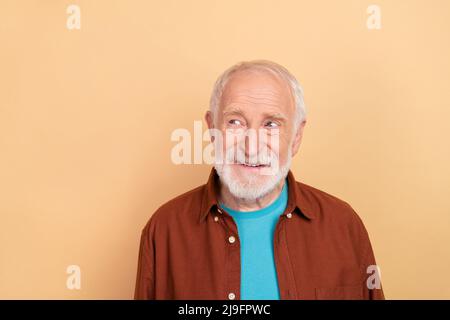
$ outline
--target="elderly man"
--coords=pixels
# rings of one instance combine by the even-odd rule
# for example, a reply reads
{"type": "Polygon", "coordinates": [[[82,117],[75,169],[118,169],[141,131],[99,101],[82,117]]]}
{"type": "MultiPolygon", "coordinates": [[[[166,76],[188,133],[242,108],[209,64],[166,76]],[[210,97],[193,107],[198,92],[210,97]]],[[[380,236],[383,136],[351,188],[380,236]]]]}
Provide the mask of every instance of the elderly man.
{"type": "Polygon", "coordinates": [[[349,204],[327,193],[295,180],[290,168],[292,157],[298,152],[306,122],[306,117],[302,89],[293,75],[283,67],[270,61],[259,60],[240,63],[226,70],[216,81],[210,101],[210,108],[205,117],[209,129],[223,134],[212,136],[218,157],[206,184],[177,197],[160,207],[152,216],[142,232],[135,295],[137,299],[384,299],[374,256],[367,232],[361,220],[349,204]],[[252,130],[259,135],[245,135],[252,130]],[[220,136],[228,138],[217,144],[220,136]]]}

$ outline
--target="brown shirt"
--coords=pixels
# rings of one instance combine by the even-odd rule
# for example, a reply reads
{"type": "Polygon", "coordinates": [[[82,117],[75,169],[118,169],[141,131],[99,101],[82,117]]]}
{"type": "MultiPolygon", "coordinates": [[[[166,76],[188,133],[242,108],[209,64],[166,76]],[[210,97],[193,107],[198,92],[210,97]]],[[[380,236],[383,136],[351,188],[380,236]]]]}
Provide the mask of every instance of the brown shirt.
{"type": "MultiPolygon", "coordinates": [[[[237,227],[233,219],[227,212],[220,208],[217,200],[218,176],[213,168],[206,184],[181,195],[161,206],[152,216],[142,232],[135,293],[135,299],[240,299],[240,245],[237,227]]],[[[331,195],[300,182],[296,182],[292,172],[288,173],[288,202],[285,212],[280,216],[275,229],[274,240],[274,256],[281,299],[384,299],[382,289],[369,289],[367,282],[373,283],[373,270],[367,268],[376,263],[367,232],[361,220],[349,204],[331,195]]]]}

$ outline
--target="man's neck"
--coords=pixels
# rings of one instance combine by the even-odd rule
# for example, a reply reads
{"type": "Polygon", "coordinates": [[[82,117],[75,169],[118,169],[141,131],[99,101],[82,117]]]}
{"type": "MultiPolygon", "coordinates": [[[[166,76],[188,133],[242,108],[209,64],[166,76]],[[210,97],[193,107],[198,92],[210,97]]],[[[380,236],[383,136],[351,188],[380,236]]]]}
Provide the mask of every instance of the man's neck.
{"type": "Polygon", "coordinates": [[[282,179],[278,185],[273,190],[263,197],[252,200],[245,199],[236,197],[232,195],[228,188],[222,184],[220,184],[220,202],[224,204],[225,206],[234,210],[243,212],[248,211],[254,211],[262,209],[266,207],[276,200],[280,194],[284,186],[286,179],[282,179]]]}

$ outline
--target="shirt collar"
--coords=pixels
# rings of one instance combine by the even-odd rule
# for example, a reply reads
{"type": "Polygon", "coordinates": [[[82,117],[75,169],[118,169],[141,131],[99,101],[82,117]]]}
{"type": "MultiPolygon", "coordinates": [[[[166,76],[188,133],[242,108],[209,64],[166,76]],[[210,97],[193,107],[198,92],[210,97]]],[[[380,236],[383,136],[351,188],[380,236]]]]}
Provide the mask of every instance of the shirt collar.
{"type": "MultiPolygon", "coordinates": [[[[297,183],[293,174],[290,170],[287,176],[288,186],[288,200],[286,212],[296,212],[311,220],[315,218],[315,212],[312,208],[311,201],[307,196],[301,183],[297,183]]],[[[204,221],[207,215],[212,211],[218,209],[218,195],[220,180],[219,182],[219,177],[214,168],[212,169],[204,189],[199,219],[200,222],[204,221]]]]}

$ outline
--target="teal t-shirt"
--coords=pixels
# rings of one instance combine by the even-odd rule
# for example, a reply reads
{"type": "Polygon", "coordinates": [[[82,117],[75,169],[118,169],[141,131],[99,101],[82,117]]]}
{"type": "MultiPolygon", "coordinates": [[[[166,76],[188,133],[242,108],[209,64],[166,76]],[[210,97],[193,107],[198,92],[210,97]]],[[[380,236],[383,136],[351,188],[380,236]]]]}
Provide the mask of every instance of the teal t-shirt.
{"type": "Polygon", "coordinates": [[[241,300],[265,300],[267,299],[276,300],[280,299],[277,275],[274,257],[274,235],[275,227],[281,214],[283,214],[287,205],[288,195],[287,180],[278,198],[268,206],[260,210],[243,212],[233,210],[221,204],[221,207],[229,213],[233,218],[237,225],[241,248],[240,252],[241,258],[241,300]]]}

